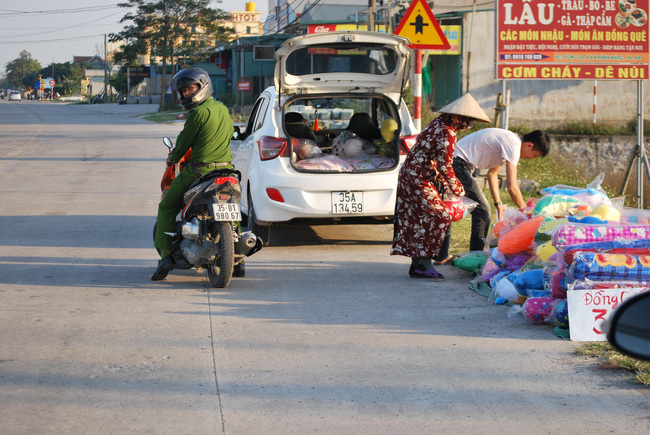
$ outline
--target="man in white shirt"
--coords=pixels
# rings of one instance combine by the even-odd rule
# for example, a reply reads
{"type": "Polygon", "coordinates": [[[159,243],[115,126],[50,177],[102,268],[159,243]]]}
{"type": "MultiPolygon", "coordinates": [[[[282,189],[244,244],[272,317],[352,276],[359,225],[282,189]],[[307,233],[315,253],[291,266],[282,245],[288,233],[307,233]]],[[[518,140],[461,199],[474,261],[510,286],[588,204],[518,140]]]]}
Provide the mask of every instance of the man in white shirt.
{"type": "MultiPolygon", "coordinates": [[[[504,164],[506,171],[506,186],[510,196],[518,208],[522,208],[526,205],[519,187],[517,177],[517,165],[520,158],[527,159],[546,156],[550,149],[550,137],[538,129],[521,137],[508,130],[496,128],[486,128],[471,134],[458,141],[454,153],[453,166],[456,176],[465,189],[466,197],[478,202],[478,206],[471,212],[472,218],[470,245],[470,250],[483,251],[490,224],[490,205],[484,194],[478,181],[473,175],[475,169],[489,169],[486,178],[494,204],[497,208],[497,219],[501,220],[506,209],[500,197],[498,174],[504,164]]],[[[449,233],[439,254],[438,262],[443,264],[450,260],[448,253],[449,233]]]]}

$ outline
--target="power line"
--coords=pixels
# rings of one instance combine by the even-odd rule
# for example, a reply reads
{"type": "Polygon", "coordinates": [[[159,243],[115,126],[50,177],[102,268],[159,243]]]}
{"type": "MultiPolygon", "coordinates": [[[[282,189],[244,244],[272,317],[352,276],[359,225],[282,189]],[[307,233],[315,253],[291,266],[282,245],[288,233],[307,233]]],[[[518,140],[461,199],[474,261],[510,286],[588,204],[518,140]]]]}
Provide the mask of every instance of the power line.
{"type": "Polygon", "coordinates": [[[20,11],[14,10],[0,9],[0,16],[30,15],[41,14],[56,14],[71,13],[94,12],[109,9],[118,8],[119,6],[115,4],[105,5],[86,7],[77,8],[57,9],[49,10],[27,11],[20,11]]]}
{"type": "MultiPolygon", "coordinates": [[[[42,35],[55,32],[81,27],[78,25],[73,25],[73,26],[54,28],[50,30],[45,31],[36,33],[19,35],[8,36],[4,36],[3,39],[7,39],[21,37],[42,35]]],[[[84,24],[88,24],[96,22],[115,15],[122,14],[122,11],[117,12],[94,20],[84,22],[84,24]]],[[[15,43],[18,42],[29,42],[27,41],[11,41],[15,43]]]]}
{"type": "Polygon", "coordinates": [[[0,44],[14,44],[19,43],[23,44],[42,43],[62,41],[66,41],[86,39],[96,38],[101,36],[102,38],[104,34],[103,32],[102,34],[92,35],[77,37],[66,38],[50,39],[37,40],[25,41],[0,41],[0,44]]]}

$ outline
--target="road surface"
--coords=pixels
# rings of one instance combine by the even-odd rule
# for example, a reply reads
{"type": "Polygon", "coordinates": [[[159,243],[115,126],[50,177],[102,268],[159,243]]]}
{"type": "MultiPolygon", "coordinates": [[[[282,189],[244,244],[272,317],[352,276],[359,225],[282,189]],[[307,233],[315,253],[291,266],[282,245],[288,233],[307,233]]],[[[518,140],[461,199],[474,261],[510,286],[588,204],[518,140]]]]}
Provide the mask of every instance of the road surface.
{"type": "Polygon", "coordinates": [[[441,267],[445,282],[408,279],[408,259],[389,256],[391,226],[336,226],[275,229],[274,244],[248,259],[246,278],[234,278],[227,290],[210,290],[202,273],[174,270],[164,282],[149,281],[157,260],[151,237],[165,155],[162,136],[176,137],[183,124],[153,124],[137,116],[157,109],[148,105],[69,105],[33,102],[8,103],[4,99],[0,106],[0,434],[80,433],[89,434],[121,433],[266,434],[344,433],[427,434],[435,433],[536,434],[567,433],[648,433],[650,429],[650,396],[647,389],[631,383],[625,375],[599,369],[594,359],[575,355],[575,342],[557,338],[549,327],[529,323],[521,316],[507,317],[507,307],[496,306],[469,289],[470,274],[448,266],[441,267]]]}

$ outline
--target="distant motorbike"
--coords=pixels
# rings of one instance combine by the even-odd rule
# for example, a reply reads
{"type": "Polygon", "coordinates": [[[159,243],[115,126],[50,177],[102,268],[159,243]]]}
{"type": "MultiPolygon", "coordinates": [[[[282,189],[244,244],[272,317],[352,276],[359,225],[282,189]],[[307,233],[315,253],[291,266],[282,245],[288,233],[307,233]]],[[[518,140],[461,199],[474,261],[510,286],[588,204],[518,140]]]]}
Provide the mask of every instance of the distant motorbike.
{"type": "MultiPolygon", "coordinates": [[[[173,237],[172,254],[176,262],[176,269],[188,269],[193,267],[206,270],[211,286],[217,288],[226,288],[233,276],[240,277],[245,276],[244,258],[262,249],[263,241],[250,231],[241,233],[241,215],[239,203],[241,197],[240,172],[233,169],[216,169],[197,178],[184,195],[184,207],[177,217],[175,231],[167,234],[173,237]]],[[[162,196],[164,196],[175,177],[190,160],[191,150],[177,163],[166,168],[161,183],[162,196]]],[[[173,143],[166,137],[162,139],[171,154],[173,143]]],[[[156,226],[154,226],[154,239],[156,232],[156,226]]]]}

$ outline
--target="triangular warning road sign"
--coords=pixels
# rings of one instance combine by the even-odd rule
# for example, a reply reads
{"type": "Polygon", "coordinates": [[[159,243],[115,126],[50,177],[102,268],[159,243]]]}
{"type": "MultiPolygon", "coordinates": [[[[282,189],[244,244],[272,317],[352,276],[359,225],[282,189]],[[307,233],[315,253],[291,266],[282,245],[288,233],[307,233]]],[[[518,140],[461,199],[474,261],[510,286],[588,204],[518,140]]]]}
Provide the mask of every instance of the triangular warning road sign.
{"type": "Polygon", "coordinates": [[[450,45],[431,10],[427,3],[423,0],[413,0],[394,33],[394,34],[408,38],[412,44],[408,46],[413,49],[450,49],[450,45]]]}

